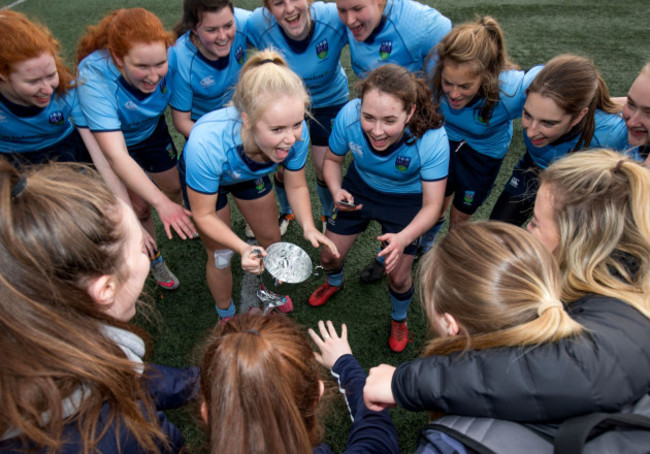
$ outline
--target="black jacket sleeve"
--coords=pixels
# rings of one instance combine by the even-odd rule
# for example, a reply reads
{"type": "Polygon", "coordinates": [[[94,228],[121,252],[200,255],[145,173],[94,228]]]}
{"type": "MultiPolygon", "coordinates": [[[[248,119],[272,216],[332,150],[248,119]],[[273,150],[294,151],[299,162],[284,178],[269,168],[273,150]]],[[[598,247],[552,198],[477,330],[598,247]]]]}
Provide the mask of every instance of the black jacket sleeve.
{"type": "Polygon", "coordinates": [[[571,316],[588,330],[583,335],[554,343],[525,348],[502,348],[422,358],[400,365],[395,372],[392,383],[392,392],[399,406],[412,411],[435,410],[461,415],[499,418],[526,422],[547,421],[566,418],[590,412],[615,411],[639,399],[650,390],[650,320],[626,303],[611,298],[589,295],[569,305],[571,316]]]}

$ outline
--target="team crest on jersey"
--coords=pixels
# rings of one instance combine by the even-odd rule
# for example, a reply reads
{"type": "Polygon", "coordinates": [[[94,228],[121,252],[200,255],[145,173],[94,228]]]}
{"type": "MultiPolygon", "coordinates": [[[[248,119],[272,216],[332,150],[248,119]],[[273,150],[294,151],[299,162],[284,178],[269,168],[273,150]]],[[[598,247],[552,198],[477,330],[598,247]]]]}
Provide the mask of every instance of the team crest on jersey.
{"type": "Polygon", "coordinates": [[[353,142],[349,142],[348,145],[349,148],[352,153],[356,155],[360,156],[363,154],[362,147],[359,145],[353,142]]]}
{"type": "Polygon", "coordinates": [[[328,54],[328,42],[326,39],[316,44],[316,53],[317,55],[321,60],[326,58],[328,54]]]}
{"type": "Polygon", "coordinates": [[[241,65],[244,63],[245,59],[245,51],[241,45],[236,49],[234,56],[235,56],[235,60],[241,65]]]}
{"type": "Polygon", "coordinates": [[[403,173],[407,171],[410,165],[410,163],[411,159],[408,157],[398,156],[395,161],[395,168],[399,171],[403,173]]]}
{"type": "Polygon", "coordinates": [[[383,41],[381,44],[379,52],[380,57],[382,60],[386,60],[390,55],[392,50],[392,41],[383,41]]]}
{"type": "Polygon", "coordinates": [[[470,205],[473,203],[475,195],[475,191],[465,191],[464,196],[464,204],[469,205],[470,205]]]}
{"type": "Polygon", "coordinates": [[[63,113],[64,112],[58,111],[51,113],[48,120],[51,125],[54,125],[59,126],[64,124],[65,119],[63,113]]]}
{"type": "Polygon", "coordinates": [[[159,83],[160,90],[162,94],[166,94],[167,92],[166,79],[164,76],[161,80],[160,85],[159,83]]]}
{"type": "Polygon", "coordinates": [[[255,186],[258,191],[259,192],[263,191],[265,186],[265,184],[263,178],[259,178],[255,180],[255,186]]]}
{"type": "Polygon", "coordinates": [[[200,80],[200,82],[199,82],[202,87],[205,88],[209,87],[215,84],[215,81],[212,75],[210,75],[200,80]]]}

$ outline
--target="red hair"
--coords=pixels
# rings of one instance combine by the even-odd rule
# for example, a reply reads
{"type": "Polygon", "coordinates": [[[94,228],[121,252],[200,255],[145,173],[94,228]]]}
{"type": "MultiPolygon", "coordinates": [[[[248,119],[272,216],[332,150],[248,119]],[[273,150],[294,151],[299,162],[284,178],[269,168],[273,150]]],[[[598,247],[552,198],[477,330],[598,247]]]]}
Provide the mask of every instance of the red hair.
{"type": "Polygon", "coordinates": [[[0,11],[0,75],[6,78],[15,70],[15,66],[27,60],[40,57],[44,53],[50,54],[54,58],[59,80],[59,84],[55,91],[60,97],[73,86],[73,76],[59,55],[60,45],[47,28],[41,24],[32,22],[23,14],[8,10],[0,11]]]}
{"type": "Polygon", "coordinates": [[[142,43],[148,44],[161,41],[167,48],[174,43],[174,36],[165,30],[159,18],[154,14],[143,8],[118,9],[111,13],[96,25],[86,27],[86,33],[82,38],[77,49],[76,59],[77,63],[96,50],[105,49],[109,50],[112,56],[122,59],[135,44],[142,43]]]}

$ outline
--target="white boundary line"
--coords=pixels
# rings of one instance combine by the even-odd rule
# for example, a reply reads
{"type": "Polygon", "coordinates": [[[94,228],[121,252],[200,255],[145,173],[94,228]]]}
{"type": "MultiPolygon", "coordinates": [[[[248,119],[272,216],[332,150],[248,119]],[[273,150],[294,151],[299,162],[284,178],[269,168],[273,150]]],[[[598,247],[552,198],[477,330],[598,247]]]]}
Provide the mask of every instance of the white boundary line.
{"type": "Polygon", "coordinates": [[[22,3],[26,1],[27,0],[18,0],[4,7],[0,8],[0,10],[9,9],[22,3]]]}

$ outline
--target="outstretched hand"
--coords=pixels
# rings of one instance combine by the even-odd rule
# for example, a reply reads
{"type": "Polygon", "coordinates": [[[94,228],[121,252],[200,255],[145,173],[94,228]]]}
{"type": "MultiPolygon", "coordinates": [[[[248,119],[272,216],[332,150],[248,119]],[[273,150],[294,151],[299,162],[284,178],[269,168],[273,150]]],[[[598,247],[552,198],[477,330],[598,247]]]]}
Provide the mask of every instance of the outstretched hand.
{"type": "Polygon", "coordinates": [[[381,411],[387,408],[397,406],[392,391],[392,379],[396,368],[385,363],[370,369],[363,391],[364,402],[367,408],[373,411],[381,411]]]}
{"type": "Polygon", "coordinates": [[[331,369],[338,359],[342,356],[348,354],[353,354],[347,339],[347,326],[342,324],[340,338],[333,324],[329,319],[325,324],[322,320],[318,322],[318,326],[320,333],[320,337],[311,327],[308,331],[308,333],[320,351],[320,353],[314,352],[315,357],[318,362],[326,368],[331,369]]]}

